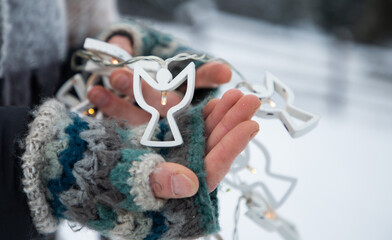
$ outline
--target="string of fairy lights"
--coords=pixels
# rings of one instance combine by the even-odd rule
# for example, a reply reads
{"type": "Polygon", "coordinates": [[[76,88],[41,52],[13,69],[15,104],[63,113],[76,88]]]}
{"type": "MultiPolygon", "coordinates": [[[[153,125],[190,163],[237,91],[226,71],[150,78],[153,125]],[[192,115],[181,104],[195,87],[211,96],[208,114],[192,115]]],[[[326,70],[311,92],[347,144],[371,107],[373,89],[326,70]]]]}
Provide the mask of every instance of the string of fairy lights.
{"type": "MultiPolygon", "coordinates": [[[[86,49],[77,51],[71,59],[72,68],[77,71],[86,71],[94,75],[94,80],[99,74],[108,76],[114,68],[123,67],[129,67],[133,64],[142,61],[146,61],[158,63],[159,67],[152,71],[153,75],[160,68],[168,68],[169,63],[188,60],[199,61],[204,63],[216,61],[229,65],[234,72],[239,76],[240,82],[234,87],[258,96],[263,103],[267,103],[269,107],[260,108],[257,116],[263,118],[276,118],[280,119],[292,137],[302,136],[316,126],[319,117],[293,106],[293,95],[291,90],[273,75],[267,73],[264,86],[256,85],[249,82],[237,69],[224,59],[211,57],[204,54],[194,54],[182,53],[167,59],[163,59],[156,56],[140,56],[123,59],[109,51],[115,46],[102,42],[96,42],[100,51],[86,49]],[[286,109],[278,109],[271,97],[275,94],[281,94],[286,100],[286,109]],[[297,126],[288,118],[295,117],[305,122],[302,126],[297,126]],[[85,70],[89,62],[99,66],[94,70],[85,70]]],[[[271,172],[271,157],[266,147],[255,138],[248,147],[235,161],[231,170],[224,180],[226,184],[240,192],[234,216],[234,223],[233,240],[239,239],[239,232],[238,225],[240,217],[240,202],[245,201],[247,208],[247,216],[266,231],[274,231],[280,234],[285,240],[300,240],[299,235],[294,225],[278,215],[276,210],[285,203],[296,186],[297,179],[271,172]],[[260,181],[248,183],[241,178],[240,171],[255,175],[258,171],[249,164],[253,157],[249,148],[257,148],[264,157],[266,162],[264,174],[290,183],[290,187],[280,200],[275,199],[267,185],[260,181]]],[[[101,118],[103,117],[86,99],[88,89],[99,82],[90,79],[86,84],[80,74],[70,79],[59,92],[58,97],[70,108],[84,115],[101,118]],[[70,96],[72,87],[79,88],[76,92],[80,101],[78,102],[70,96]]],[[[162,91],[161,105],[167,104],[167,91],[162,91]]],[[[223,238],[218,234],[213,237],[219,240],[223,238]]]]}

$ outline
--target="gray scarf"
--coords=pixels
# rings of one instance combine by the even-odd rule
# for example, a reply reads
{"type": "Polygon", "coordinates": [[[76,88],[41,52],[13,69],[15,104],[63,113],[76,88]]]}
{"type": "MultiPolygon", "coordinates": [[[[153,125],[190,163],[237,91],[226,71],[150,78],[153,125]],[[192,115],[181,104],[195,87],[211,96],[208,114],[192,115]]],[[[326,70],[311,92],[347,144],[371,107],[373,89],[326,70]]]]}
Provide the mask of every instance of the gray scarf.
{"type": "Polygon", "coordinates": [[[53,95],[56,87],[59,83],[60,64],[65,58],[69,37],[70,45],[74,46],[81,43],[86,36],[92,36],[117,19],[116,2],[112,0],[33,0],[0,0],[0,105],[17,105],[22,106],[31,105],[33,97],[41,99],[53,95]]]}
{"type": "Polygon", "coordinates": [[[1,41],[0,64],[0,75],[2,79],[2,88],[1,96],[2,105],[29,105],[31,102],[31,94],[32,84],[37,85],[33,88],[40,90],[39,96],[45,97],[52,92],[58,82],[58,76],[59,64],[64,58],[66,50],[66,21],[65,6],[63,0],[36,0],[32,1],[20,0],[1,0],[1,41]],[[30,82],[33,73],[34,74],[35,83],[30,82]]]}

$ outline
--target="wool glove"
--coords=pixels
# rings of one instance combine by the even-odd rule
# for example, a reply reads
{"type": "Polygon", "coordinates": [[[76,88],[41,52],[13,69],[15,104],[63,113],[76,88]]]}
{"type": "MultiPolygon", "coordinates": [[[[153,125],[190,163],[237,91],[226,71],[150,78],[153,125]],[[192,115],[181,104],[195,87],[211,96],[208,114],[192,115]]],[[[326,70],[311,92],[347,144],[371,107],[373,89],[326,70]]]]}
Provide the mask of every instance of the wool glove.
{"type": "MultiPolygon", "coordinates": [[[[140,145],[140,139],[143,134],[145,126],[134,128],[123,127],[110,120],[98,120],[87,117],[82,117],[67,111],[64,105],[55,100],[48,100],[34,112],[34,120],[29,126],[29,132],[25,140],[25,152],[22,157],[23,183],[33,221],[38,231],[42,233],[50,233],[55,231],[60,219],[67,219],[97,231],[106,236],[121,239],[193,239],[215,232],[219,229],[218,220],[218,211],[216,191],[210,194],[206,183],[203,158],[205,149],[204,120],[201,112],[204,105],[201,104],[183,111],[176,116],[176,120],[183,137],[184,144],[175,148],[150,148],[140,145]],[[164,161],[179,163],[191,169],[197,175],[200,187],[196,195],[191,198],[163,200],[154,197],[149,184],[149,175],[164,161]]],[[[169,140],[171,135],[167,122],[163,119],[154,133],[155,140],[169,140]]]]}

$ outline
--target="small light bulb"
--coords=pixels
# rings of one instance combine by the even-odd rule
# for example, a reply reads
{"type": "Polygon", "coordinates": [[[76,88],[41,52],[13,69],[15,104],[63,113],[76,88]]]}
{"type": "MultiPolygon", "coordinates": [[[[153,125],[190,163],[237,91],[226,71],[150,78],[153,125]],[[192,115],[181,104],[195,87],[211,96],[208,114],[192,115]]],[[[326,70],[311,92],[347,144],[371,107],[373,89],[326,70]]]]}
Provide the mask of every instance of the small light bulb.
{"type": "Polygon", "coordinates": [[[167,91],[162,91],[161,94],[161,103],[162,105],[166,105],[167,103],[167,91]]]}
{"type": "Polygon", "coordinates": [[[257,170],[256,169],[251,167],[252,166],[247,165],[247,167],[251,172],[252,174],[256,174],[257,172],[257,170]]]}
{"type": "Polygon", "coordinates": [[[274,101],[270,100],[269,99],[269,103],[272,108],[275,108],[276,107],[276,103],[274,101]]]}
{"type": "Polygon", "coordinates": [[[93,115],[95,112],[96,111],[92,108],[91,108],[89,109],[88,110],[88,114],[93,115]]]}
{"type": "Polygon", "coordinates": [[[118,64],[120,62],[116,59],[113,59],[112,62],[112,64],[118,64]]]}
{"type": "Polygon", "coordinates": [[[277,215],[273,212],[265,212],[264,215],[265,213],[265,218],[270,219],[276,219],[277,217],[277,215]]]}

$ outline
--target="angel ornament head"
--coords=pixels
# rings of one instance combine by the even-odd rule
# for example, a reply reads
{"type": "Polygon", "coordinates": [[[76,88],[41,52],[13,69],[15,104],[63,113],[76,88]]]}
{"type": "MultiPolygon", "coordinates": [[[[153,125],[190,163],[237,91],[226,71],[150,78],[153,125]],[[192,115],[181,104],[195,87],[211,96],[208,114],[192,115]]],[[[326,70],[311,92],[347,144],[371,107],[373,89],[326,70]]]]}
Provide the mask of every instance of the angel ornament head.
{"type": "Polygon", "coordinates": [[[141,144],[146,146],[157,147],[171,147],[181,145],[183,141],[180,131],[174,118],[174,114],[190,104],[193,97],[195,85],[195,64],[191,61],[174,79],[171,73],[166,67],[162,68],[157,72],[155,81],[143,68],[142,65],[136,64],[134,71],[134,76],[133,87],[135,100],[141,108],[148,112],[152,115],[150,120],[141,139],[141,144]],[[157,109],[147,104],[142,93],[142,78],[154,89],[162,92],[162,104],[166,104],[166,97],[167,91],[171,91],[177,88],[185,81],[187,81],[187,88],[184,96],[180,103],[170,108],[167,113],[167,120],[174,139],[170,141],[152,141],[152,136],[160,118],[160,114],[157,109]]]}

